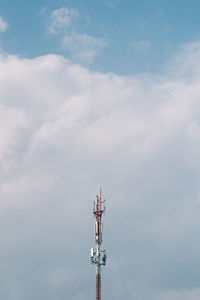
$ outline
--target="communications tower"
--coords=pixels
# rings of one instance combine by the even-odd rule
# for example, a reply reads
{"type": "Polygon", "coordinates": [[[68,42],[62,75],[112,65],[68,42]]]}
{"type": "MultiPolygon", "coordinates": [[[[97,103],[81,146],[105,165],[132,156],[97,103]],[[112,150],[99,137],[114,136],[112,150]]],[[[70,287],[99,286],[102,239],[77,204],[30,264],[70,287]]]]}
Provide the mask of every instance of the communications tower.
{"type": "Polygon", "coordinates": [[[101,266],[105,266],[106,264],[106,257],[107,259],[106,253],[106,249],[101,250],[102,239],[103,235],[102,216],[105,211],[105,200],[102,200],[102,197],[101,188],[99,197],[97,194],[96,199],[96,201],[94,201],[94,205],[93,212],[94,215],[96,220],[95,225],[95,244],[96,244],[95,248],[91,248],[91,252],[90,257],[92,264],[96,264],[96,300],[101,300],[101,266]]]}

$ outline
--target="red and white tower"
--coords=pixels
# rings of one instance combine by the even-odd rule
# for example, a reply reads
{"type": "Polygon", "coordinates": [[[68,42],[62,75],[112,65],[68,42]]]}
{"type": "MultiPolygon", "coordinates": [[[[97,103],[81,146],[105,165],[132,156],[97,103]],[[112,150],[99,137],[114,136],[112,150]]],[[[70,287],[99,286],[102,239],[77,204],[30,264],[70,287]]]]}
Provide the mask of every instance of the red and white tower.
{"type": "Polygon", "coordinates": [[[105,200],[102,201],[101,188],[100,190],[100,196],[97,195],[94,204],[93,215],[94,213],[96,221],[95,224],[95,244],[96,244],[95,248],[91,248],[91,252],[90,257],[92,264],[96,264],[96,300],[101,300],[101,267],[102,265],[106,266],[106,257],[107,259],[106,253],[106,249],[102,250],[101,249],[101,248],[103,233],[102,216],[105,211],[105,200]]]}

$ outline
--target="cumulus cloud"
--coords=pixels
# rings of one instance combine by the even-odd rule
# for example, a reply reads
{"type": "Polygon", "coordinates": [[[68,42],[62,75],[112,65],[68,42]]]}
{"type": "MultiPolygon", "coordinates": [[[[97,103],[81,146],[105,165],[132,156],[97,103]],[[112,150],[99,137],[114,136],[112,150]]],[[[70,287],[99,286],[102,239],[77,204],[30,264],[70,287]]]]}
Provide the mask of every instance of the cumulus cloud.
{"type": "MultiPolygon", "coordinates": [[[[0,156],[0,195],[1,276],[2,288],[0,292],[1,299],[42,299],[69,298],[73,300],[83,299],[86,293],[94,294],[94,271],[88,260],[88,249],[92,246],[93,220],[89,217],[93,199],[101,184],[108,207],[105,222],[105,245],[108,249],[108,266],[103,270],[116,299],[123,298],[122,280],[116,267],[119,258],[124,270],[127,285],[131,294],[135,294],[138,299],[147,299],[175,300],[184,299],[196,300],[199,293],[199,279],[200,271],[198,267],[200,243],[198,237],[199,233],[200,199],[199,179],[200,161],[199,157],[200,147],[200,73],[197,69],[199,50],[198,44],[194,47],[188,45],[173,59],[179,63],[184,56],[183,70],[190,69],[190,76],[185,72],[180,72],[182,63],[173,64],[173,75],[169,68],[163,76],[121,76],[114,74],[93,72],[56,55],[49,55],[32,59],[22,59],[15,56],[0,57],[0,105],[0,135],[1,139],[0,156]],[[112,241],[117,244],[118,256],[116,253],[112,241]]],[[[104,295],[109,297],[109,290],[104,284],[104,295]]]]}
{"type": "Polygon", "coordinates": [[[0,32],[5,32],[8,26],[7,22],[0,16],[0,32]]]}
{"type": "Polygon", "coordinates": [[[49,32],[52,33],[56,33],[61,29],[65,29],[69,26],[72,25],[73,19],[78,16],[78,11],[75,9],[69,9],[66,7],[62,7],[51,12],[50,19],[49,32]]]}
{"type": "Polygon", "coordinates": [[[79,34],[75,32],[73,32],[69,35],[65,35],[62,40],[62,47],[69,52],[74,59],[80,61],[92,62],[97,56],[100,50],[101,49],[105,46],[105,42],[101,39],[95,38],[89,35],[85,34],[79,34]]]}
{"type": "Polygon", "coordinates": [[[53,11],[50,15],[49,20],[48,30],[50,34],[56,34],[60,36],[62,49],[68,53],[69,57],[73,60],[77,62],[84,62],[91,63],[98,55],[100,51],[104,48],[106,44],[104,40],[100,38],[94,37],[85,33],[80,33],[77,29],[75,25],[75,21],[80,17],[78,10],[74,9],[68,9],[67,7],[63,7],[53,11]]]}
{"type": "Polygon", "coordinates": [[[1,141],[0,150],[0,163],[1,167],[3,170],[8,167],[9,167],[12,162],[12,157],[15,156],[15,151],[12,151],[13,147],[20,143],[18,134],[24,129],[28,126],[28,121],[27,112],[22,109],[18,108],[7,107],[1,104],[0,109],[0,137],[1,141]]]}

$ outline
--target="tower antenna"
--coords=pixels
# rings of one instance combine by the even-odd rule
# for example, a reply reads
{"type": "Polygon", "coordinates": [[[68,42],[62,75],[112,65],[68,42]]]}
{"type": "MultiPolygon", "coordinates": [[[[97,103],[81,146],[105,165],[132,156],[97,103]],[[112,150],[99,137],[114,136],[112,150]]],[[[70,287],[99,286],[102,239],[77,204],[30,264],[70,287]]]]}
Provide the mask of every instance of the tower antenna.
{"type": "Polygon", "coordinates": [[[102,200],[102,191],[100,187],[100,193],[99,197],[97,194],[96,199],[96,201],[94,201],[94,205],[93,212],[94,215],[96,220],[95,225],[95,244],[96,244],[95,248],[91,248],[91,252],[90,257],[92,264],[96,264],[96,300],[101,300],[101,265],[105,266],[106,264],[106,257],[107,259],[106,253],[106,249],[101,250],[101,248],[103,233],[102,216],[105,211],[105,200],[102,200]]]}

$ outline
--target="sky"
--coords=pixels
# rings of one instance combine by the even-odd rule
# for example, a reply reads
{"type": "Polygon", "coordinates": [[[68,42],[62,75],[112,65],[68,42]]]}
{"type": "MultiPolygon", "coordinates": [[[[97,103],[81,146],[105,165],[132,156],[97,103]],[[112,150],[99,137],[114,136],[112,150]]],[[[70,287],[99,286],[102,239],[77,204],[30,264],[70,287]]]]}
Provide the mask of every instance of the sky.
{"type": "Polygon", "coordinates": [[[115,0],[105,1],[87,0],[29,1],[0,0],[0,231],[0,277],[1,281],[0,298],[7,300],[72,300],[95,299],[95,270],[89,260],[90,248],[94,246],[94,220],[92,209],[95,197],[101,186],[107,207],[104,222],[104,235],[103,246],[108,250],[107,266],[103,268],[102,289],[102,299],[155,300],[200,300],[200,243],[199,239],[200,221],[200,26],[199,12],[200,6],[198,1],[123,1],[115,0]]]}
{"type": "Polygon", "coordinates": [[[122,1],[118,0],[105,0],[101,1],[91,0],[87,0],[83,1],[79,0],[45,0],[25,1],[1,0],[0,6],[2,17],[8,22],[9,26],[6,32],[2,35],[3,49],[11,53],[17,54],[26,57],[33,58],[37,56],[46,55],[50,53],[57,54],[70,58],[75,63],[79,63],[94,70],[104,72],[114,72],[118,74],[129,75],[140,73],[153,73],[162,72],[166,62],[173,54],[177,52],[180,45],[186,43],[200,39],[199,24],[200,26],[199,15],[200,4],[198,0],[186,1],[175,0],[173,1],[154,0],[150,1],[144,0],[137,1],[129,0],[122,1]],[[49,29],[51,20],[50,16],[52,12],[61,8],[73,9],[77,12],[73,16],[70,24],[65,24],[56,28],[56,32],[50,34],[49,29]],[[96,52],[87,57],[81,57],[80,51],[84,52],[85,48],[96,52]],[[74,38],[79,43],[78,50],[73,49],[75,43],[74,38]],[[66,42],[66,36],[72,40],[66,42]],[[84,41],[79,40],[84,37],[84,41]],[[88,65],[92,59],[92,64],[88,65]],[[86,40],[88,36],[90,40],[86,40]]]}

